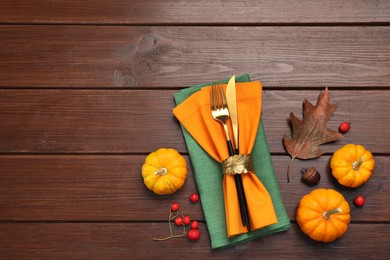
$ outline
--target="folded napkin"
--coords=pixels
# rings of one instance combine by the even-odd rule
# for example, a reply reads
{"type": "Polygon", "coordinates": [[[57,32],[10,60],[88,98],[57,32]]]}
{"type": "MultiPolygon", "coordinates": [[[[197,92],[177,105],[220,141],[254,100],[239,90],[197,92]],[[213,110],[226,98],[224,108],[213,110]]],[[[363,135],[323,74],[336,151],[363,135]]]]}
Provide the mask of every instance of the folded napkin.
{"type": "MultiPolygon", "coordinates": [[[[221,163],[229,157],[228,148],[226,144],[226,139],[222,125],[212,117],[210,105],[211,87],[207,86],[193,94],[174,109],[173,112],[180,122],[196,141],[212,158],[221,163]]],[[[238,83],[236,85],[237,90],[236,94],[238,113],[239,137],[239,149],[242,154],[250,154],[255,141],[259,124],[261,111],[261,85],[259,81],[254,82],[238,83]]],[[[249,172],[241,175],[251,227],[255,230],[273,224],[277,223],[277,220],[272,201],[268,192],[261,182],[251,169],[246,168],[249,172]]],[[[249,231],[242,223],[235,179],[233,175],[229,174],[225,174],[222,182],[224,194],[224,198],[227,232],[227,236],[230,238],[249,231]]],[[[226,89],[226,84],[222,86],[226,89]]]]}
{"type": "MultiPolygon", "coordinates": [[[[175,98],[177,105],[173,112],[182,124],[182,129],[190,156],[196,181],[201,198],[202,206],[207,224],[213,249],[231,246],[266,235],[289,229],[290,223],[280,195],[279,188],[275,178],[271,160],[264,134],[262,123],[256,122],[256,114],[253,121],[240,119],[240,114],[250,114],[253,107],[240,105],[240,102],[247,101],[252,98],[261,99],[261,86],[259,82],[255,83],[237,84],[237,99],[239,110],[239,128],[248,127],[255,131],[240,131],[240,141],[245,133],[249,133],[245,140],[249,138],[250,142],[240,142],[240,151],[251,152],[256,176],[252,173],[242,175],[245,188],[255,179],[261,202],[256,210],[250,212],[252,225],[256,228],[263,228],[240,235],[234,235],[243,231],[240,218],[236,200],[236,194],[229,194],[224,198],[223,188],[235,183],[232,175],[221,175],[221,166],[218,162],[228,156],[221,126],[212,130],[212,125],[219,124],[212,119],[211,114],[203,120],[196,115],[204,113],[203,109],[208,109],[207,113],[211,113],[209,106],[209,99],[204,103],[205,98],[210,96],[209,88],[201,88],[210,84],[195,86],[181,91],[175,94],[175,98]],[[221,140],[217,141],[207,136],[210,131],[220,131],[221,140]],[[225,207],[227,211],[238,212],[236,216],[225,215],[225,207]],[[192,137],[185,127],[191,128],[190,130],[196,138],[192,137]],[[250,110],[240,112],[243,107],[250,110]],[[252,126],[258,124],[258,128],[252,126]],[[202,147],[206,147],[207,153],[202,147]],[[228,236],[234,236],[234,238],[228,238],[228,236]],[[202,133],[200,138],[198,133],[202,133]]],[[[249,75],[243,75],[235,78],[237,82],[249,82],[249,75]]],[[[248,200],[248,204],[253,203],[248,200]]]]}

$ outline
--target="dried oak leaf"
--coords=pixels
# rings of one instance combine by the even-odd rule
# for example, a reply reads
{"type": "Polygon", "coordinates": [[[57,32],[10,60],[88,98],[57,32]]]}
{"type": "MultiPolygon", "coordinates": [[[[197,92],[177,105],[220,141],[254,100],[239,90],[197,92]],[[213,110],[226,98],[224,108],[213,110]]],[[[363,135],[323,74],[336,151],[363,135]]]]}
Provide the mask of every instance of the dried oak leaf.
{"type": "Polygon", "coordinates": [[[338,140],[343,137],[340,133],[326,128],[326,124],[337,107],[337,104],[330,104],[330,93],[326,87],[325,91],[321,92],[318,98],[316,106],[313,106],[310,102],[305,99],[304,104],[303,121],[299,120],[293,113],[290,113],[290,117],[292,126],[292,136],[285,135],[284,140],[284,144],[286,149],[291,156],[292,157],[288,165],[287,174],[287,183],[290,179],[290,168],[292,163],[295,158],[304,159],[309,159],[316,158],[324,154],[318,146],[322,144],[338,140]]]}

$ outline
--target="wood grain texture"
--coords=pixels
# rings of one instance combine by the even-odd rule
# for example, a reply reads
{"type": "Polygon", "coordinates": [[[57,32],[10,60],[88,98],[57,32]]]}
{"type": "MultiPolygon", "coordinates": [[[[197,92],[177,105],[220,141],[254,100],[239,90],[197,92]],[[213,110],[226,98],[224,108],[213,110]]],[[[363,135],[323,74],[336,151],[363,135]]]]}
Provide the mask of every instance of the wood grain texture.
{"type": "Polygon", "coordinates": [[[0,259],[261,259],[388,259],[390,252],[388,244],[390,236],[389,202],[390,130],[390,0],[337,0],[309,1],[301,0],[227,1],[189,0],[100,1],[50,0],[0,0],[0,259]],[[288,232],[276,234],[224,250],[212,251],[201,204],[190,204],[189,194],[197,191],[189,158],[179,125],[170,111],[175,106],[172,94],[186,87],[248,72],[253,80],[260,80],[264,85],[262,117],[278,183],[292,226],[288,232]],[[294,160],[290,184],[285,181],[289,157],[282,144],[283,135],[290,133],[289,116],[291,111],[301,118],[303,99],[315,102],[319,93],[326,86],[330,87],[331,101],[340,105],[328,124],[329,128],[336,129],[342,121],[352,122],[352,127],[343,140],[322,146],[326,154],[316,160],[294,160]],[[295,214],[300,197],[316,188],[332,188],[342,193],[351,206],[351,223],[345,236],[333,243],[327,244],[314,242],[301,232],[295,221],[295,214]],[[161,147],[171,147],[181,151],[188,163],[189,174],[184,187],[173,195],[159,196],[146,189],[141,178],[141,167],[147,154],[161,147]],[[331,175],[329,164],[332,153],[346,143],[362,144],[375,153],[376,168],[370,181],[357,190],[341,187],[331,175]],[[184,213],[201,222],[202,239],[194,243],[184,238],[155,243],[151,238],[167,236],[169,205],[174,201],[179,202],[184,213]],[[300,168],[316,166],[322,177],[319,186],[309,187],[300,181],[300,168]],[[352,199],[358,195],[363,195],[367,202],[362,209],[352,206],[352,199]]]}
{"type": "Polygon", "coordinates": [[[389,2],[385,0],[370,1],[356,0],[349,0],[339,1],[335,0],[317,1],[309,1],[297,0],[289,1],[277,0],[255,1],[240,1],[236,0],[222,1],[193,0],[180,2],[173,0],[160,1],[156,0],[133,1],[119,0],[114,3],[107,1],[95,1],[91,0],[83,1],[70,0],[66,1],[59,1],[51,0],[47,1],[37,0],[24,1],[20,0],[2,0],[0,4],[1,15],[0,22],[15,23],[61,23],[124,24],[153,24],[157,23],[172,24],[221,24],[258,23],[262,24],[289,23],[359,23],[390,22],[389,12],[390,6],[389,2]]]}
{"type": "MultiPolygon", "coordinates": [[[[173,117],[172,110],[175,106],[173,98],[174,90],[62,90],[0,90],[0,153],[46,153],[50,154],[63,153],[148,153],[161,147],[172,147],[183,153],[187,152],[178,121],[173,117]]],[[[341,121],[352,121],[352,128],[342,140],[322,146],[323,151],[330,153],[342,145],[348,143],[360,143],[376,153],[387,153],[390,149],[390,118],[384,115],[390,114],[390,90],[359,91],[355,90],[331,91],[331,103],[339,103],[338,108],[328,124],[328,128],[336,130],[341,121]]],[[[315,104],[321,90],[295,91],[280,91],[270,90],[263,93],[263,112],[262,117],[268,142],[272,153],[285,153],[282,141],[284,134],[290,134],[289,113],[293,112],[302,119],[302,104],[305,98],[315,104]]]]}
{"type": "Polygon", "coordinates": [[[13,26],[1,25],[0,30],[2,45],[0,52],[0,87],[109,88],[180,88],[224,78],[234,74],[249,73],[253,79],[260,79],[266,87],[321,87],[325,86],[350,87],[388,87],[390,80],[390,28],[385,26],[365,27],[311,27],[305,26],[277,27],[273,26],[261,27],[253,26],[226,27],[134,26],[128,27],[114,26],[13,26]]]}
{"type": "Polygon", "coordinates": [[[200,224],[201,237],[199,241],[193,242],[186,238],[174,239],[162,242],[151,240],[156,236],[166,236],[168,229],[167,224],[163,223],[99,223],[95,224],[61,223],[0,223],[0,254],[7,259],[84,259],[162,259],[174,257],[180,259],[188,259],[193,257],[197,259],[250,259],[256,258],[267,259],[275,259],[275,256],[286,259],[292,256],[302,259],[314,259],[337,258],[360,259],[363,255],[370,259],[387,259],[389,253],[388,242],[384,237],[390,237],[390,225],[379,224],[375,225],[369,224],[351,224],[347,233],[340,239],[332,243],[319,243],[310,239],[300,231],[298,226],[293,224],[289,231],[269,236],[224,250],[211,251],[209,238],[204,223],[200,224]],[[361,241],[370,241],[370,243],[365,243],[361,241]]]}
{"type": "MultiPolygon", "coordinates": [[[[190,204],[189,199],[190,194],[197,191],[193,173],[188,163],[189,175],[183,188],[175,194],[163,196],[154,194],[144,186],[141,174],[141,168],[146,156],[137,155],[129,156],[77,156],[0,156],[0,209],[0,221],[46,221],[135,221],[139,220],[148,221],[168,220],[169,206],[173,201],[179,202],[184,213],[190,215],[193,219],[204,220],[201,204],[190,204]]],[[[389,208],[382,204],[390,199],[389,180],[386,176],[390,162],[390,158],[385,156],[376,156],[376,168],[370,181],[358,189],[343,188],[332,176],[329,167],[330,156],[323,156],[316,160],[302,161],[297,161],[293,164],[291,182],[286,183],[286,173],[289,156],[273,156],[272,158],[278,183],[290,219],[294,220],[298,203],[302,196],[312,191],[313,187],[308,186],[301,182],[300,168],[316,166],[322,177],[320,184],[313,188],[330,188],[335,189],[342,193],[351,206],[352,221],[379,222],[390,221],[390,217],[387,213],[389,208]],[[367,202],[363,209],[352,206],[352,199],[358,195],[363,195],[367,202]]],[[[187,163],[190,158],[186,157],[187,163]]]]}

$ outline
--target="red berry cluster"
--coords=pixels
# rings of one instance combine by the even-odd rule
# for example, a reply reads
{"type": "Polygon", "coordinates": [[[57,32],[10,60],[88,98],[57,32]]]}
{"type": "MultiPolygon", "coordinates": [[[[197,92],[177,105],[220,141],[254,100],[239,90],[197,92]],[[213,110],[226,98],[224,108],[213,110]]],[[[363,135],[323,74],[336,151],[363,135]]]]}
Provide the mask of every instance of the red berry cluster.
{"type": "MultiPolygon", "coordinates": [[[[181,213],[180,207],[179,203],[175,202],[171,203],[170,207],[169,222],[170,236],[169,236],[165,238],[154,238],[154,240],[163,241],[161,240],[166,240],[172,238],[177,238],[182,237],[186,235],[186,226],[190,224],[190,222],[191,224],[191,228],[188,233],[187,236],[190,240],[197,240],[200,238],[199,223],[198,221],[192,221],[192,224],[190,217],[181,213]],[[182,226],[183,228],[182,233],[178,235],[173,235],[172,227],[171,226],[171,221],[174,220],[175,225],[179,227],[182,226]]],[[[195,193],[190,195],[190,200],[192,203],[196,203],[199,199],[199,195],[195,193]]]]}

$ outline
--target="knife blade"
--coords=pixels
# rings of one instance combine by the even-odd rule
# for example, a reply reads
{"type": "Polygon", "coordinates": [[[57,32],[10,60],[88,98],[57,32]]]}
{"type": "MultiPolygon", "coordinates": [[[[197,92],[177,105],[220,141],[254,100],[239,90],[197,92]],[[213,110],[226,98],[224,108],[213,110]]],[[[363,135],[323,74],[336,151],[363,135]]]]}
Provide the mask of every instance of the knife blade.
{"type": "Polygon", "coordinates": [[[238,136],[238,119],[237,110],[236,95],[235,76],[233,75],[229,80],[227,86],[226,93],[227,103],[230,115],[230,118],[232,123],[233,137],[234,141],[235,153],[237,154],[239,153],[238,136]]]}
{"type": "MultiPolygon", "coordinates": [[[[238,118],[237,107],[236,90],[235,77],[234,75],[229,79],[226,91],[226,96],[230,117],[232,124],[233,135],[235,151],[235,154],[239,154],[238,127],[238,118]]],[[[246,198],[241,177],[241,174],[235,174],[234,177],[236,185],[237,192],[239,200],[241,217],[243,226],[247,227],[248,231],[251,231],[248,208],[247,207],[246,198]]]]}

